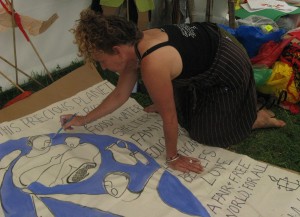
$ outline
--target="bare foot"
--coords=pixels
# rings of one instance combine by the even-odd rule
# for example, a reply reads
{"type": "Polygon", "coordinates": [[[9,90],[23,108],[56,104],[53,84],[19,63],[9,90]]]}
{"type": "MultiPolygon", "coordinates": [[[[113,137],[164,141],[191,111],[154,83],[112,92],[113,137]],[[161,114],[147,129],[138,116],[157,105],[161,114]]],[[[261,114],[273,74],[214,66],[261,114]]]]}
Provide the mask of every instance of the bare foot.
{"type": "Polygon", "coordinates": [[[264,109],[266,108],[262,109],[265,110],[269,115],[269,117],[274,118],[275,117],[275,113],[272,111],[268,109],[264,109]]]}
{"type": "Polygon", "coordinates": [[[287,124],[285,122],[276,118],[274,118],[274,114],[272,111],[265,109],[261,109],[263,110],[258,111],[257,116],[257,118],[254,123],[252,127],[252,129],[266,128],[279,127],[283,127],[287,124]]]}

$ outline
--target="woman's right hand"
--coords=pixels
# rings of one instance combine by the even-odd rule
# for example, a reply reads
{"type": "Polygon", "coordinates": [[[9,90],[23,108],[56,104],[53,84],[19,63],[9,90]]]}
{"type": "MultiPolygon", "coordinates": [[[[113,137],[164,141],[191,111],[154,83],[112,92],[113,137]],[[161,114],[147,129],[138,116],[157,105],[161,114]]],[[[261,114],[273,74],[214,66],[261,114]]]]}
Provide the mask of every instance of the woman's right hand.
{"type": "Polygon", "coordinates": [[[75,116],[72,120],[68,121],[66,120],[68,120],[74,115],[70,114],[65,114],[67,115],[61,115],[60,118],[61,124],[64,130],[69,130],[73,129],[72,126],[81,126],[86,125],[86,121],[85,118],[87,117],[83,116],[75,116]]]}

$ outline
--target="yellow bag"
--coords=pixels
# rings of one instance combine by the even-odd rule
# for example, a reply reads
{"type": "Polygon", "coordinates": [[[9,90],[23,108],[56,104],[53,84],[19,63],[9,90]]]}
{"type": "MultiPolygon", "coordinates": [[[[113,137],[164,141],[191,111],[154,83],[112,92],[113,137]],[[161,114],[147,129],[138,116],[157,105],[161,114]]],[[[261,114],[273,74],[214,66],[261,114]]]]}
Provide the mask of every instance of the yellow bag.
{"type": "Polygon", "coordinates": [[[280,97],[279,96],[282,91],[286,91],[287,93],[287,97],[286,101],[293,103],[295,103],[299,102],[299,93],[295,85],[294,79],[293,68],[291,67],[287,64],[283,62],[279,61],[276,61],[274,65],[271,76],[270,77],[266,84],[257,88],[258,91],[265,94],[273,94],[277,97],[280,97]]]}

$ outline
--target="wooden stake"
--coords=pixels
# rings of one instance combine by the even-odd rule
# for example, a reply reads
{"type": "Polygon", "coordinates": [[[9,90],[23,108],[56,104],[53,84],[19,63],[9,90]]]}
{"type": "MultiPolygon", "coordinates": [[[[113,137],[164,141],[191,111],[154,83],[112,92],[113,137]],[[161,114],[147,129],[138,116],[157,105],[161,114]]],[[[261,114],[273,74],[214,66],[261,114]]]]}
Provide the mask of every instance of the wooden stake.
{"type": "Polygon", "coordinates": [[[127,6],[125,7],[127,7],[126,10],[127,19],[129,22],[130,18],[130,14],[129,5],[129,0],[126,1],[127,6]]]}
{"type": "Polygon", "coordinates": [[[235,24],[235,0],[228,0],[228,6],[229,22],[229,27],[234,29],[236,27],[235,24]]]}
{"type": "Polygon", "coordinates": [[[5,78],[17,88],[18,88],[22,93],[25,92],[18,84],[14,82],[10,79],[2,72],[0,70],[0,74],[5,78]]]}
{"type": "Polygon", "coordinates": [[[174,24],[178,24],[180,20],[180,15],[181,13],[180,9],[180,5],[179,0],[173,0],[172,7],[172,23],[174,24]]]}
{"type": "Polygon", "coordinates": [[[12,17],[12,22],[13,38],[13,43],[14,57],[15,67],[16,65],[15,72],[16,82],[18,85],[18,79],[17,62],[16,45],[16,39],[15,32],[15,28],[14,28],[16,25],[14,17],[15,17],[15,11],[13,5],[13,0],[11,0],[11,2],[8,1],[10,0],[5,1],[9,4],[11,12],[12,12],[11,19],[12,17]]]}
{"type": "Polygon", "coordinates": [[[4,58],[0,56],[0,60],[1,59],[8,64],[13,67],[24,75],[26,76],[35,82],[42,87],[44,87],[44,85],[43,85],[38,81],[31,76],[26,73],[20,69],[15,66],[7,60],[4,58]]]}
{"type": "Polygon", "coordinates": [[[207,0],[206,3],[206,9],[205,20],[206,22],[210,22],[211,12],[211,0],[207,0]]]}
{"type": "Polygon", "coordinates": [[[53,83],[54,80],[52,76],[51,75],[51,74],[46,67],[43,61],[35,47],[30,39],[29,40],[29,41],[33,49],[41,62],[44,67],[44,68],[46,71],[48,75],[52,81],[53,83]]]}

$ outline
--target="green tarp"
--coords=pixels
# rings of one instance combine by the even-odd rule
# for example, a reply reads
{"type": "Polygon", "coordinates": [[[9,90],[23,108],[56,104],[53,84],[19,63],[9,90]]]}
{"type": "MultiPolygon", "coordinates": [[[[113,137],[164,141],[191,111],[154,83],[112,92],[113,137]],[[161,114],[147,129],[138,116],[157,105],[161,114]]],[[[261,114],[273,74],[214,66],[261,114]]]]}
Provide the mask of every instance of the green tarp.
{"type": "Polygon", "coordinates": [[[288,13],[287,13],[272,9],[266,9],[254,12],[249,12],[246,10],[242,8],[240,9],[235,11],[235,16],[240,18],[243,19],[249,16],[254,15],[263,16],[271,19],[275,21],[279,19],[281,17],[290,14],[300,14],[300,8],[292,12],[288,13]]]}

